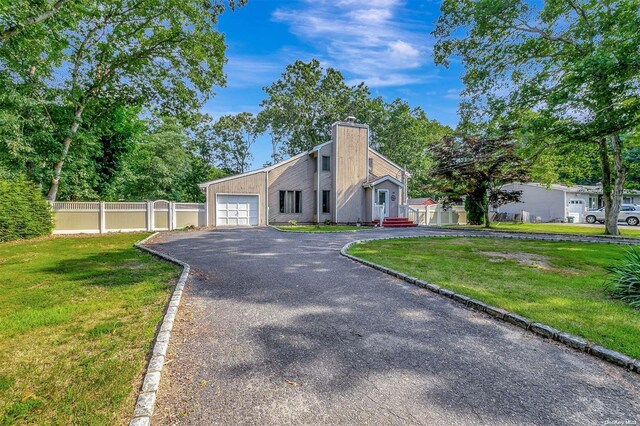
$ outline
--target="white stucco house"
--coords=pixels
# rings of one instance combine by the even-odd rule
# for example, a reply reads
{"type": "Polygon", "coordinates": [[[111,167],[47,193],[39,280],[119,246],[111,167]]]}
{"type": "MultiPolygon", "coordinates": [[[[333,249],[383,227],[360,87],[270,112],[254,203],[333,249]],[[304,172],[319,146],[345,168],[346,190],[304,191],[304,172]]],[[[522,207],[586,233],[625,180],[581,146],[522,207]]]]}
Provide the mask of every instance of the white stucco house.
{"type": "MultiPolygon", "coordinates": [[[[602,185],[579,185],[569,186],[558,184],[547,185],[538,183],[515,183],[503,186],[504,190],[513,191],[517,190],[522,191],[521,202],[508,204],[495,210],[500,213],[520,214],[524,211],[529,213],[532,220],[539,217],[541,222],[566,222],[569,217],[573,217],[574,222],[584,222],[585,212],[590,209],[596,209],[602,207],[602,185]]],[[[640,191],[627,190],[624,194],[623,204],[640,204],[640,191]]]]}

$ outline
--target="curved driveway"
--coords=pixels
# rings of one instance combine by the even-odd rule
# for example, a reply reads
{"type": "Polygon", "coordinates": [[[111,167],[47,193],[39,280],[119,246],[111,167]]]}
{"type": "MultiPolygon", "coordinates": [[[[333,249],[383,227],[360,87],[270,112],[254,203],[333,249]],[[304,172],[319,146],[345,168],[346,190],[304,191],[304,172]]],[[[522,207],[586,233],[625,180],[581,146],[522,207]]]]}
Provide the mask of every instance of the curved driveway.
{"type": "Polygon", "coordinates": [[[447,231],[420,229],[332,234],[296,234],[261,228],[164,234],[154,241],[153,247],[191,264],[192,274],[173,331],[153,424],[254,425],[307,424],[374,424],[468,425],[555,424],[640,424],[640,376],[459,306],[449,300],[339,256],[339,249],[350,240],[394,235],[439,234],[447,231]]]}

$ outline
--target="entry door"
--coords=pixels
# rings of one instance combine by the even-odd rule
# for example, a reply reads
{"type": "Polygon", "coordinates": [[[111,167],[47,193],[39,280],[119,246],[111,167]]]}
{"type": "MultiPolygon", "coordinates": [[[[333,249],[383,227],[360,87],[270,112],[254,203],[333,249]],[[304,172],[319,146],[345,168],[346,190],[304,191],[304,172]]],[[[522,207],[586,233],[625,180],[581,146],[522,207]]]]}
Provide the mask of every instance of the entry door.
{"type": "Polygon", "coordinates": [[[380,205],[384,205],[384,217],[389,217],[389,190],[385,189],[378,189],[377,192],[377,204],[380,205]]]}
{"type": "Polygon", "coordinates": [[[258,196],[248,195],[217,195],[216,218],[216,226],[227,226],[258,225],[258,196]]]}

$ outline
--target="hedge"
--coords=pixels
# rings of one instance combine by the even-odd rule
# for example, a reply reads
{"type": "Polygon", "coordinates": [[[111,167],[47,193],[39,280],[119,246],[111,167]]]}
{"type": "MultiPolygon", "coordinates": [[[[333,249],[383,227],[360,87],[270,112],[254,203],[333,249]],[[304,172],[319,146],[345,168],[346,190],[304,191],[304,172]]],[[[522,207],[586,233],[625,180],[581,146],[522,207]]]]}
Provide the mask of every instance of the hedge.
{"type": "Polygon", "coordinates": [[[31,238],[50,234],[53,228],[53,218],[51,206],[42,196],[39,189],[33,183],[24,179],[10,180],[0,180],[0,241],[4,242],[19,239],[31,238]]]}

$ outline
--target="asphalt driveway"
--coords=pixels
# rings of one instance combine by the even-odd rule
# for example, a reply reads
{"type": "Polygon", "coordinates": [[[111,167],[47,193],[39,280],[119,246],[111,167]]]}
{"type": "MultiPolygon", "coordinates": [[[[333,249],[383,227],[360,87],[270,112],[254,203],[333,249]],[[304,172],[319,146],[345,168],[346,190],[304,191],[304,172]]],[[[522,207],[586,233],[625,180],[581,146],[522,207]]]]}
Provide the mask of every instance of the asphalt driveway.
{"type": "Polygon", "coordinates": [[[424,425],[517,424],[640,424],[640,383],[639,376],[459,306],[449,300],[339,256],[339,249],[350,240],[391,235],[437,234],[443,231],[423,229],[332,234],[293,234],[264,228],[165,234],[152,246],[192,265],[192,274],[176,321],[153,420],[154,424],[251,425],[309,424],[420,424],[424,425]]]}

